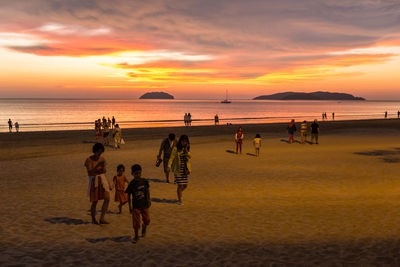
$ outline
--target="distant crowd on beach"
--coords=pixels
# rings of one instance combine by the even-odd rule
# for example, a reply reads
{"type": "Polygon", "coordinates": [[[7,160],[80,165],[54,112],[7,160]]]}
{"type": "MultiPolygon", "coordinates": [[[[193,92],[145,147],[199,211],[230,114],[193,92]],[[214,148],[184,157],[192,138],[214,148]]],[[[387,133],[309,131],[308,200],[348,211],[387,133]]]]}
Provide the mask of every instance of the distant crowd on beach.
{"type": "Polygon", "coordinates": [[[97,119],[94,123],[95,127],[95,131],[96,141],[102,140],[102,144],[108,146],[110,143],[110,138],[111,134],[114,142],[114,147],[115,149],[119,149],[121,144],[125,144],[125,142],[123,138],[122,137],[122,131],[119,125],[120,124],[117,124],[114,116],[113,115],[111,120],[108,116],[107,120],[104,115],[102,119],[97,119]]]}

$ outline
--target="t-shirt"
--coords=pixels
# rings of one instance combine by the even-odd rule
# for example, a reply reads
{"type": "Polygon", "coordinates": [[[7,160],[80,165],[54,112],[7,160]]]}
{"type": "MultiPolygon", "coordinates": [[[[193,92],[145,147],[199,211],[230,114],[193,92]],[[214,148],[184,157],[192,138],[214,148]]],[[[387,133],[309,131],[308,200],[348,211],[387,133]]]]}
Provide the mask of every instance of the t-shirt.
{"type": "Polygon", "coordinates": [[[318,133],[319,126],[318,123],[315,123],[315,122],[311,124],[311,129],[312,129],[311,133],[315,134],[319,134],[318,133]]]}
{"type": "Polygon", "coordinates": [[[149,208],[151,205],[149,187],[149,183],[146,179],[142,178],[138,178],[140,179],[133,179],[129,184],[125,192],[125,193],[133,195],[132,196],[132,206],[133,208],[142,209],[149,208]]]}

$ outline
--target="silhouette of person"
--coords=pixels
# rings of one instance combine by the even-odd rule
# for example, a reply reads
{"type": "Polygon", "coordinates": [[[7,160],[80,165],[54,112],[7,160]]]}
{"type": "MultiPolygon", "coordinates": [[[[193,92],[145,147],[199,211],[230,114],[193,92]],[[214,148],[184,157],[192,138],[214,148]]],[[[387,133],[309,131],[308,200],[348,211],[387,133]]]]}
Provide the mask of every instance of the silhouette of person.
{"type": "Polygon", "coordinates": [[[400,111],[398,111],[397,116],[398,114],[398,120],[400,117],[400,111]]]}
{"type": "Polygon", "coordinates": [[[15,126],[16,132],[19,132],[19,123],[17,122],[15,122],[15,126]]]}
{"type": "Polygon", "coordinates": [[[216,114],[214,118],[215,124],[216,125],[220,124],[219,123],[219,118],[217,114],[216,114]]]}
{"type": "Polygon", "coordinates": [[[13,128],[12,124],[13,125],[11,120],[10,118],[8,122],[9,128],[9,132],[12,132],[12,126],[13,128]]]}
{"type": "Polygon", "coordinates": [[[191,117],[191,113],[188,113],[187,117],[188,119],[188,126],[191,126],[191,121],[192,123],[191,117]]]}
{"type": "Polygon", "coordinates": [[[335,114],[333,111],[332,116],[332,120],[334,120],[335,114]]]}
{"type": "Polygon", "coordinates": [[[384,118],[386,119],[388,114],[386,110],[385,113],[384,118]]]}

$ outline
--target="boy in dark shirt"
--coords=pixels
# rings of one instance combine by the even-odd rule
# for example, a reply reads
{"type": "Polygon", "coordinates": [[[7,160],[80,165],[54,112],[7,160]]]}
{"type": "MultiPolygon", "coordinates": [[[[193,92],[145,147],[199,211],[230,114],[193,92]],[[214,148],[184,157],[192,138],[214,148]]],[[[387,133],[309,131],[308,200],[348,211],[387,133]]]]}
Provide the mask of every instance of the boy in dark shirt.
{"type": "Polygon", "coordinates": [[[141,216],[143,221],[142,230],[142,237],[144,237],[146,233],[146,229],[150,222],[149,209],[151,205],[149,187],[149,182],[145,179],[141,177],[142,169],[140,165],[136,164],[131,167],[133,179],[129,184],[125,192],[128,196],[129,209],[132,215],[132,223],[134,231],[134,237],[132,241],[134,244],[139,240],[138,232],[140,228],[140,222],[141,216]]]}

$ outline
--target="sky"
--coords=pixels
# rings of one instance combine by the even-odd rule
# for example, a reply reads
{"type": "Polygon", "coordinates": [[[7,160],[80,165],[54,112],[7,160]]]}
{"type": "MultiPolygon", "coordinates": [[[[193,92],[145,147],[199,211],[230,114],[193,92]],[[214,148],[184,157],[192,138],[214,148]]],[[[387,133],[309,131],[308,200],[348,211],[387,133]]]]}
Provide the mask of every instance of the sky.
{"type": "Polygon", "coordinates": [[[0,0],[0,97],[81,98],[136,98],[147,92],[164,91],[182,99],[213,99],[224,98],[227,89],[230,98],[252,98],[256,96],[288,91],[303,92],[324,91],[348,93],[372,100],[400,100],[400,1],[396,0],[175,0],[168,1],[154,0],[141,1],[137,0],[40,0],[18,1],[0,0]]]}

